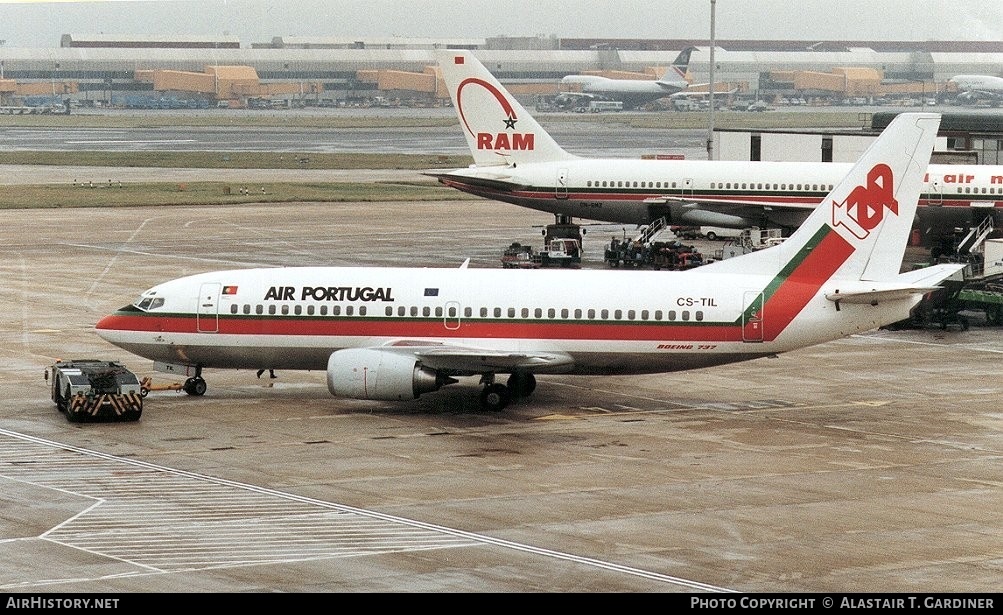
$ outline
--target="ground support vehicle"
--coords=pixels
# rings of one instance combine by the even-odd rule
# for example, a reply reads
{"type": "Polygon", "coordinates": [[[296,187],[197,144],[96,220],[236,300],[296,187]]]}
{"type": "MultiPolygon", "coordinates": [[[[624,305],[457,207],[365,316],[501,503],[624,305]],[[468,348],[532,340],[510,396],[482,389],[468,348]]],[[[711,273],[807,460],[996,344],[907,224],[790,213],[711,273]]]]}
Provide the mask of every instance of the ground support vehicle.
{"type": "Polygon", "coordinates": [[[625,241],[613,238],[605,250],[604,257],[607,266],[614,268],[649,268],[657,270],[671,270],[675,271],[689,269],[704,264],[703,256],[694,246],[683,244],[677,241],[643,243],[639,241],[625,241]]]}
{"type": "Polygon", "coordinates": [[[541,267],[561,267],[565,268],[576,267],[580,267],[582,254],[581,244],[578,240],[570,238],[558,238],[556,239],[551,239],[542,250],[538,254],[541,267]]]}
{"type": "Polygon", "coordinates": [[[973,311],[982,311],[985,315],[987,325],[1003,325],[1003,285],[997,284],[987,284],[983,289],[971,289],[965,288],[958,292],[957,300],[961,303],[961,308],[973,311]]]}
{"type": "MultiPolygon", "coordinates": [[[[969,327],[969,318],[979,312],[984,313],[986,325],[995,326],[1003,325],[1003,239],[988,239],[977,251],[936,257],[935,262],[957,262],[966,263],[966,267],[956,275],[944,281],[939,289],[931,293],[918,304],[909,319],[895,324],[890,328],[923,327],[933,325],[945,330],[954,326],[966,331],[969,327]]],[[[915,267],[923,267],[927,263],[916,263],[915,267]]]]}
{"type": "Polygon", "coordinates": [[[89,420],[116,420],[137,421],[142,414],[143,400],[148,390],[143,387],[136,375],[119,362],[85,359],[58,361],[46,370],[46,379],[50,381],[52,398],[60,412],[64,413],[70,422],[89,420]]]}
{"type": "Polygon", "coordinates": [[[504,252],[501,260],[503,268],[526,269],[534,269],[540,267],[540,261],[539,257],[531,246],[521,244],[517,242],[513,242],[504,252]]]}
{"type": "Polygon", "coordinates": [[[530,246],[514,243],[504,251],[501,261],[503,268],[511,268],[528,269],[562,267],[567,268],[580,267],[582,255],[581,244],[576,240],[567,238],[551,239],[542,251],[537,252],[530,246]]]}

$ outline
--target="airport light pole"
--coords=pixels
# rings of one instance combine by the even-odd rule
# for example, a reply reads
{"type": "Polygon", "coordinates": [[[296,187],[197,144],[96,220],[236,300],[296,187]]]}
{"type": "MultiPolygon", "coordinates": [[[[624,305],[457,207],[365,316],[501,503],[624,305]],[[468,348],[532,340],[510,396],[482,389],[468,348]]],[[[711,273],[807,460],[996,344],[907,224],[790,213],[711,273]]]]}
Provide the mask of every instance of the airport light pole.
{"type": "Polygon", "coordinates": [[[710,0],[711,13],[710,22],[710,48],[709,93],[709,124],[707,142],[706,141],[708,160],[714,160],[713,148],[714,128],[715,101],[714,99],[715,81],[714,77],[715,67],[715,48],[716,44],[715,39],[715,8],[716,0],[710,0]]]}

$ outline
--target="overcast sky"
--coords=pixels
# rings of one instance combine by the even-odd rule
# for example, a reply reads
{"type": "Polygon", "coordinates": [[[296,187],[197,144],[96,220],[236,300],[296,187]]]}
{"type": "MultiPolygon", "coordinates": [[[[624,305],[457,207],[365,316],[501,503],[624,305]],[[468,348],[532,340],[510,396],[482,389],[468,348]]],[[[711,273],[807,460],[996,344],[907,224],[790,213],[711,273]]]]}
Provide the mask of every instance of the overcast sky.
{"type": "MultiPolygon", "coordinates": [[[[95,0],[47,2],[0,0],[0,37],[7,47],[58,47],[61,34],[153,36],[237,36],[243,48],[279,36],[342,37],[434,37],[483,38],[501,35],[517,36],[550,35],[572,38],[710,38],[711,0],[578,1],[564,0],[95,0]]],[[[715,35],[717,39],[873,40],[1003,40],[1003,0],[715,0],[715,35]]]]}

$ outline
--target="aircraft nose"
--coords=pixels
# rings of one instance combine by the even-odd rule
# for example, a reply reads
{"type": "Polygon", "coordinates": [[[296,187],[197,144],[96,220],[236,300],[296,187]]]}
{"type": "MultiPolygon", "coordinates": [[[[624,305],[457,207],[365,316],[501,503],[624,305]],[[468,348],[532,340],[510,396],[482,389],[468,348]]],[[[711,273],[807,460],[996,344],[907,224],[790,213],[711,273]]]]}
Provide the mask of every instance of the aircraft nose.
{"type": "Polygon", "coordinates": [[[108,333],[118,328],[116,325],[116,315],[106,315],[99,320],[95,325],[95,330],[98,335],[107,340],[108,333]]]}

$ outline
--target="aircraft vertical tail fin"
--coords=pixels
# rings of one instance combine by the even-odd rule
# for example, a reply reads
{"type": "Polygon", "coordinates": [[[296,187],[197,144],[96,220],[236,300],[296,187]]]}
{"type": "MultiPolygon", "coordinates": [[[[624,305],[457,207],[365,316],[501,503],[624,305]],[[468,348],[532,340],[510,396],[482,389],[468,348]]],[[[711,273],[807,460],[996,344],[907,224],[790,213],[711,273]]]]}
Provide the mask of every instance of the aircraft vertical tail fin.
{"type": "Polygon", "coordinates": [[[706,266],[722,272],[757,273],[774,276],[777,283],[795,278],[804,282],[805,288],[818,286],[831,279],[872,282],[891,281],[897,279],[911,231],[925,171],[932,152],[941,117],[935,113],[903,113],[896,117],[864,153],[843,180],[837,185],[798,229],[781,245],[706,266]]]}
{"type": "Polygon", "coordinates": [[[437,52],[437,60],[476,166],[491,166],[569,160],[577,157],[563,150],[528,112],[468,50],[445,50],[437,52]]]}
{"type": "Polygon", "coordinates": [[[665,73],[657,82],[663,85],[670,85],[684,88],[689,85],[687,80],[688,68],[692,52],[696,50],[696,47],[691,46],[682,50],[671,64],[669,69],[665,73]]]}

